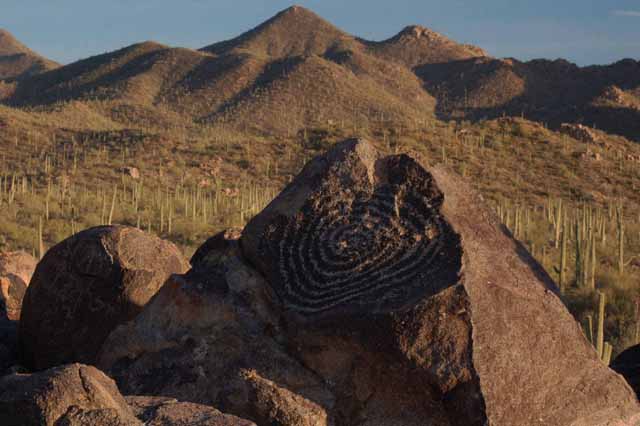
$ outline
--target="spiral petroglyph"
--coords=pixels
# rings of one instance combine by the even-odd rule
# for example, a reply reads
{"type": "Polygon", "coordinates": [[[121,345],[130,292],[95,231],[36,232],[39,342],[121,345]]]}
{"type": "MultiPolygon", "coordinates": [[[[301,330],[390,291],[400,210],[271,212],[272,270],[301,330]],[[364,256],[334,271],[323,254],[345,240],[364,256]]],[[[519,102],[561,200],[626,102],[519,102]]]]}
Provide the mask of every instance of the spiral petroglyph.
{"type": "Polygon", "coordinates": [[[455,283],[460,258],[458,237],[440,214],[443,197],[428,173],[418,163],[406,156],[393,156],[385,158],[374,158],[370,168],[355,167],[349,183],[333,168],[295,213],[290,215],[274,215],[265,228],[259,256],[272,258],[275,266],[268,268],[267,275],[272,286],[286,307],[303,315],[311,315],[337,310],[376,312],[397,309],[424,295],[455,283]]]}

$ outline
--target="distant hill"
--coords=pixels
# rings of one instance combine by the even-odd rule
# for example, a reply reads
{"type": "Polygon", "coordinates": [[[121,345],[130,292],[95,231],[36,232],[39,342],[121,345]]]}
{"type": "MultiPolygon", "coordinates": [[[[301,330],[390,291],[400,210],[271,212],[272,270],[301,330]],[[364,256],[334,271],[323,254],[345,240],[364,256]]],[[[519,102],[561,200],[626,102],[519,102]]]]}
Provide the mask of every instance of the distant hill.
{"type": "MultiPolygon", "coordinates": [[[[368,41],[346,33],[305,8],[295,5],[236,38],[212,44],[198,50],[168,47],[154,42],[145,42],[76,62],[45,74],[25,77],[13,85],[0,87],[0,98],[6,104],[21,107],[44,107],[67,101],[100,101],[102,114],[121,122],[124,116],[112,112],[123,109],[144,110],[145,115],[157,113],[197,122],[224,122],[268,134],[290,134],[310,126],[348,120],[367,126],[376,121],[392,120],[401,123],[411,123],[437,115],[444,119],[479,120],[506,116],[521,116],[558,128],[562,122],[582,123],[640,141],[640,63],[629,59],[607,66],[579,67],[564,60],[538,60],[523,62],[513,59],[498,59],[488,56],[481,48],[459,43],[422,26],[409,26],[387,40],[368,41]]],[[[23,49],[13,41],[4,43],[15,51],[23,49]]],[[[126,122],[135,122],[135,115],[126,122]]]]}
{"type": "Polygon", "coordinates": [[[499,117],[505,115],[522,116],[557,127],[563,122],[582,123],[640,141],[640,104],[638,96],[640,92],[640,61],[626,59],[607,66],[580,67],[564,60],[536,60],[524,62],[513,59],[495,59],[486,57],[424,65],[415,70],[424,82],[428,91],[438,98],[438,113],[443,118],[465,118],[475,120],[499,117]]]}
{"type": "Polygon", "coordinates": [[[23,77],[38,74],[48,70],[53,69],[60,65],[43,57],[32,51],[17,40],[14,36],[4,29],[0,29],[0,80],[23,77]]]}
{"type": "Polygon", "coordinates": [[[139,43],[120,50],[79,61],[44,75],[37,75],[19,82],[12,90],[5,90],[4,103],[16,106],[44,106],[72,100],[100,100],[169,110],[196,121],[247,123],[260,132],[287,134],[312,124],[356,120],[365,125],[374,120],[391,120],[411,122],[426,117],[432,117],[435,110],[435,98],[425,90],[423,82],[412,72],[413,66],[440,61],[458,60],[484,54],[480,49],[458,44],[426,29],[403,30],[399,35],[383,42],[368,42],[343,32],[307,9],[294,5],[264,23],[236,38],[207,46],[198,51],[165,46],[152,42],[139,43]]]}

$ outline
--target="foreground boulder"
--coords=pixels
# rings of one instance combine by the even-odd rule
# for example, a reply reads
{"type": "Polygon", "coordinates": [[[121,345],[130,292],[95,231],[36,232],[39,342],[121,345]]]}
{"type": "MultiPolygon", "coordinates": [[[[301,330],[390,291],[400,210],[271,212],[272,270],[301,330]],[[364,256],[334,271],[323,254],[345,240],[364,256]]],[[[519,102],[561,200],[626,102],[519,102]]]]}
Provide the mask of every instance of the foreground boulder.
{"type": "Polygon", "coordinates": [[[278,316],[270,309],[268,287],[261,276],[239,257],[239,247],[231,231],[214,236],[198,250],[192,259],[193,269],[184,276],[174,275],[133,321],[120,326],[109,336],[100,353],[98,365],[116,379],[123,393],[141,395],[160,395],[213,406],[225,412],[255,421],[259,425],[317,426],[331,424],[327,412],[334,403],[334,397],[321,380],[287,352],[279,340],[278,316]]]}
{"type": "Polygon", "coordinates": [[[121,226],[102,226],[78,233],[50,249],[38,265],[24,298],[19,328],[19,336],[24,364],[29,368],[40,370],[70,362],[94,363],[96,354],[109,333],[118,325],[134,318],[172,273],[180,273],[188,270],[188,263],[174,245],[134,228],[121,226]]]}
{"type": "Polygon", "coordinates": [[[437,167],[429,172],[407,155],[381,157],[369,142],[354,139],[338,145],[326,155],[312,160],[288,187],[245,228],[240,242],[246,258],[265,276],[275,295],[290,351],[343,397],[335,409],[348,425],[405,425],[444,424],[433,416],[445,411],[448,425],[617,425],[640,423],[640,408],[634,394],[624,380],[602,364],[556,293],[555,285],[530,255],[520,245],[504,233],[498,221],[479,196],[462,181],[437,167]]]}
{"type": "Polygon", "coordinates": [[[18,252],[0,253],[0,321],[7,319],[13,321],[19,320],[23,298],[36,266],[37,262],[34,257],[24,252],[18,252]]]}
{"type": "Polygon", "coordinates": [[[636,345],[627,349],[618,355],[612,362],[610,366],[615,371],[622,375],[635,392],[638,398],[640,398],[640,345],[636,345]]]}
{"type": "Polygon", "coordinates": [[[114,382],[98,370],[92,367],[78,364],[74,364],[55,368],[36,374],[14,374],[0,378],[0,423],[4,426],[60,426],[64,425],[85,426],[98,425],[111,426],[141,426],[142,424],[134,415],[131,409],[119,392],[114,382]]]}

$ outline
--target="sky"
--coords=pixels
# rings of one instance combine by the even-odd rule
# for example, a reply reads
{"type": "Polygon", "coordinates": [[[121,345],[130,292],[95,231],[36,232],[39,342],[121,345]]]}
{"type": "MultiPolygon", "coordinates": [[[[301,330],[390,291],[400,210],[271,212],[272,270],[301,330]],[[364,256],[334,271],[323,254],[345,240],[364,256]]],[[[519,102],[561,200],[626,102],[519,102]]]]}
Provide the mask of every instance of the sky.
{"type": "Polygon", "coordinates": [[[146,40],[152,40],[173,46],[196,48],[234,37],[254,27],[283,9],[295,4],[307,7],[346,32],[371,40],[383,40],[394,35],[407,25],[421,25],[441,33],[459,42],[477,45],[496,57],[513,57],[523,60],[538,58],[564,58],[580,65],[603,64],[626,58],[640,59],[640,0],[538,0],[534,1],[512,0],[300,0],[296,2],[273,0],[265,1],[245,0],[0,0],[0,27],[9,31],[30,48],[47,57],[62,63],[68,63],[146,40]]]}

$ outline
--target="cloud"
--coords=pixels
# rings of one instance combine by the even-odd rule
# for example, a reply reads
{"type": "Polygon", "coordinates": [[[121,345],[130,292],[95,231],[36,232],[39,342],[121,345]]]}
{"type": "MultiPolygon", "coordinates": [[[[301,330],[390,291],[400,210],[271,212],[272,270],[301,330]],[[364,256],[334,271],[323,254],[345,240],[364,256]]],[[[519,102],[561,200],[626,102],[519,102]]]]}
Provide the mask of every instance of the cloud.
{"type": "Polygon", "coordinates": [[[640,10],[612,10],[612,15],[616,16],[635,17],[640,17],[640,10]]]}

